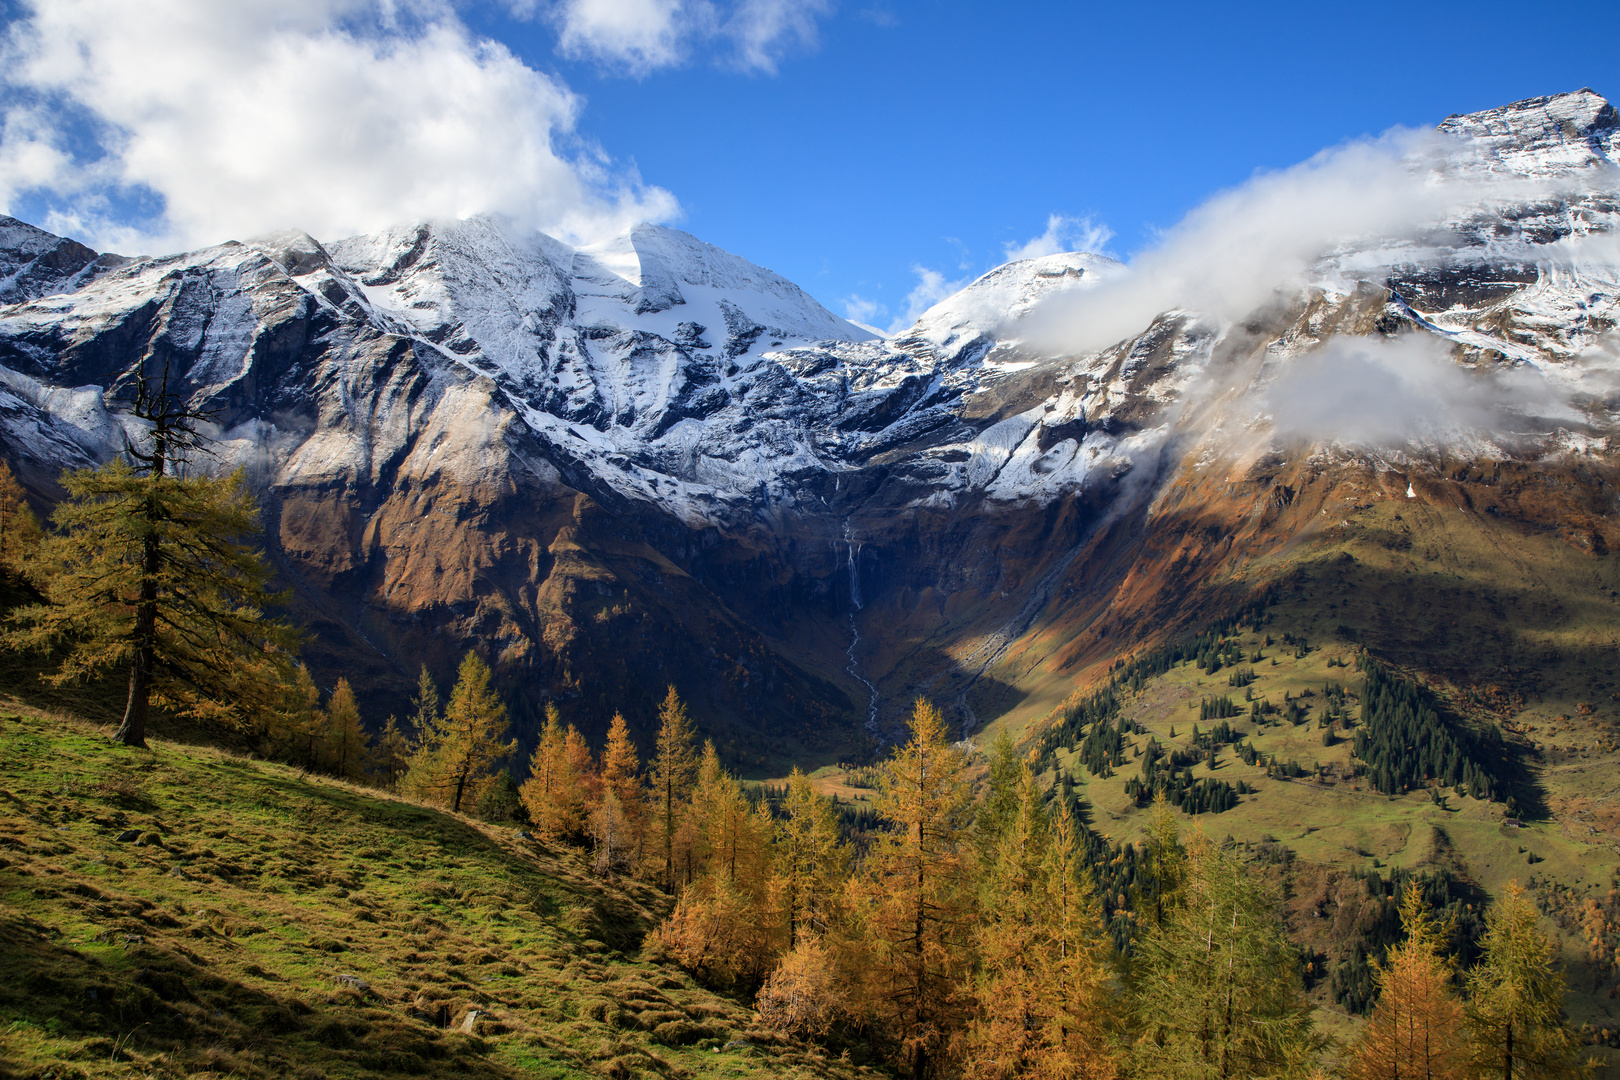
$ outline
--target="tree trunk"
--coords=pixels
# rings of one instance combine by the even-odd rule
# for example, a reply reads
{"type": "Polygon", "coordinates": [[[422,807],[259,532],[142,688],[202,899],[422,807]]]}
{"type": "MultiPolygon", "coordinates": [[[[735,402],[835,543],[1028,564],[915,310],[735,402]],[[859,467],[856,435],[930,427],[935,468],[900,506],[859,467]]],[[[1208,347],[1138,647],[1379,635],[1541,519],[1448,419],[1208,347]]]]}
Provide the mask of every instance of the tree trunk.
{"type": "Polygon", "coordinates": [[[126,712],[114,740],[126,746],[146,747],[146,727],[152,681],[152,672],[155,649],[157,602],[157,576],[160,566],[160,548],[157,534],[154,530],[144,538],[142,560],[142,583],[136,610],[134,635],[135,651],[131,667],[126,712]]]}
{"type": "Polygon", "coordinates": [[[673,835],[673,775],[665,777],[664,808],[665,873],[664,878],[664,890],[668,895],[674,892],[673,835]]]}

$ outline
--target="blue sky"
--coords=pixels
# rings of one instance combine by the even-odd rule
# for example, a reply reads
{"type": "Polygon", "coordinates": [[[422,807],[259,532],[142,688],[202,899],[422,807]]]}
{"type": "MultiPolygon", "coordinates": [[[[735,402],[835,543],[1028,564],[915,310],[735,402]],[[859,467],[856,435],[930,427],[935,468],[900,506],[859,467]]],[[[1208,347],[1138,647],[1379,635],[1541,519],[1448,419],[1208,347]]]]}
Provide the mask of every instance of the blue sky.
{"type": "MultiPolygon", "coordinates": [[[[531,117],[574,172],[564,177],[535,149],[524,183],[551,191],[592,167],[618,184],[638,174],[641,187],[615,205],[620,214],[648,211],[797,281],[830,307],[884,325],[901,315],[924,270],[939,289],[982,272],[1045,231],[1053,214],[1111,230],[1107,251],[1127,259],[1210,195],[1349,139],[1582,86],[1620,96],[1620,5],[1592,3],[1265,4],[829,3],[825,0],[719,0],[656,57],[568,37],[567,4],[628,4],[637,0],[567,0],[556,6],[524,0],[445,7],[422,0],[419,26],[449,18],[469,41],[497,40],[523,69],[504,67],[489,109],[535,94],[548,102],[531,117]],[[793,10],[795,28],[746,47],[725,21],[749,2],[793,10]]],[[[54,173],[20,152],[15,123],[5,135],[14,153],[0,155],[0,190],[11,212],[116,237],[121,226],[155,235],[150,206],[204,197],[158,169],[126,171],[115,195],[63,194],[92,158],[74,157],[54,173]]],[[[111,102],[120,92],[113,76],[92,85],[81,75],[13,80],[12,99],[36,102],[66,93],[108,130],[148,124],[163,100],[142,112],[111,102]]],[[[227,51],[245,45],[205,27],[174,48],[227,51]]],[[[162,0],[178,21],[208,19],[209,5],[162,0]]],[[[535,220],[563,220],[572,205],[559,195],[535,220]]],[[[304,7],[355,8],[363,0],[298,0],[304,7]]],[[[224,209],[185,233],[234,223],[224,209]]],[[[464,147],[469,169],[499,169],[464,147]]],[[[91,35],[84,26],[57,26],[50,33],[91,35]]],[[[1086,230],[1073,222],[1059,238],[1072,242],[1086,230]]],[[[306,201],[342,186],[329,178],[306,201]]],[[[154,58],[151,80],[165,80],[165,66],[154,58]]],[[[150,140],[180,156],[183,145],[150,140]]],[[[12,2],[8,18],[30,12],[12,2]]]]}
{"type": "Polygon", "coordinates": [[[776,75],[737,73],[711,63],[634,78],[615,76],[596,63],[558,61],[550,37],[532,24],[488,24],[535,64],[554,63],[588,102],[580,126],[680,198],[687,230],[781,272],[836,309],[852,293],[901,308],[920,264],[955,280],[1001,263],[1005,247],[1038,236],[1052,213],[1090,218],[1113,229],[1112,252],[1129,256],[1209,195],[1265,169],[1285,167],[1346,139],[1587,85],[1612,97],[1620,93],[1620,5],[1609,3],[1118,4],[916,2],[844,7],[820,25],[818,47],[785,56],[776,75]]]}

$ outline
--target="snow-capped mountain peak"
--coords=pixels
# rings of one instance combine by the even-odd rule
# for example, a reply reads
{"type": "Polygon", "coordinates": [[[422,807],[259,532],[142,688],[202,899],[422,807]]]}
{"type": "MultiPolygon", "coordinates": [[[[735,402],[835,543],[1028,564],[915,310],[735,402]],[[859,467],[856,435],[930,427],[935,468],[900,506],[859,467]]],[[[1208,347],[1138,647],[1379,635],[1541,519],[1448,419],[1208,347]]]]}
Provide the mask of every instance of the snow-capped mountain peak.
{"type": "Polygon", "coordinates": [[[1091,287],[1124,269],[1123,264],[1104,256],[1083,252],[1071,252],[1009,262],[986,273],[924,312],[912,327],[895,338],[897,342],[923,343],[940,351],[954,363],[968,363],[984,358],[995,344],[1015,347],[1019,340],[1019,323],[1043,300],[1072,289],[1091,287]]]}

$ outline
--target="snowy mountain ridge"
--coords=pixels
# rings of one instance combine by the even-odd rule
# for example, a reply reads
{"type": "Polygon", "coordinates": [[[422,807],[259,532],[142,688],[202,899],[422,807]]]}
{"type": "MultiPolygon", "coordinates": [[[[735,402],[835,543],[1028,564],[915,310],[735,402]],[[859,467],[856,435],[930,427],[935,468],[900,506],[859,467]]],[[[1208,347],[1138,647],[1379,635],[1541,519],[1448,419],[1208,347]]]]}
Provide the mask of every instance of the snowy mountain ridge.
{"type": "MultiPolygon", "coordinates": [[[[1125,467],[1201,411],[1168,408],[1237,347],[1236,324],[1191,312],[1167,311],[1141,334],[1100,352],[1066,357],[1026,338],[1022,324],[1039,308],[1133,272],[1104,256],[1070,252],[998,266],[923,314],[912,328],[885,341],[832,314],[788,280],[675,229],[642,224],[616,239],[582,250],[486,216],[405,226],[325,244],[296,231],[159,259],[109,257],[15,221],[0,225],[0,296],[0,361],[10,369],[9,441],[41,461],[94,461],[115,450],[106,433],[119,428],[83,403],[61,410],[43,387],[116,382],[119,373],[93,342],[145,336],[147,357],[180,358],[195,396],[218,407],[236,455],[268,463],[267,483],[297,483],[299,470],[377,479],[375,464],[295,451],[306,433],[334,427],[322,446],[410,442],[410,420],[360,412],[355,390],[303,366],[284,372],[264,361],[290,332],[332,363],[362,351],[407,352],[442,380],[489,379],[493,401],[539,441],[539,456],[601,493],[654,503],[691,522],[748,518],[761,507],[814,509],[821,495],[804,477],[861,468],[907,445],[915,448],[899,467],[934,505],[977,492],[996,499],[1047,499],[1084,482],[1093,469],[1125,467]],[[978,421],[962,403],[987,394],[998,401],[994,416],[978,421]]],[[[1615,323],[1620,285],[1617,111],[1599,96],[1586,90],[1445,120],[1445,169],[1456,176],[1500,175],[1555,182],[1534,199],[1472,203],[1422,237],[1330,252],[1299,296],[1315,313],[1264,348],[1273,363],[1318,347],[1354,309],[1435,336],[1478,360],[1529,363],[1578,388],[1585,358],[1615,323]],[[1381,301],[1362,294],[1370,285],[1388,288],[1381,301]]]]}

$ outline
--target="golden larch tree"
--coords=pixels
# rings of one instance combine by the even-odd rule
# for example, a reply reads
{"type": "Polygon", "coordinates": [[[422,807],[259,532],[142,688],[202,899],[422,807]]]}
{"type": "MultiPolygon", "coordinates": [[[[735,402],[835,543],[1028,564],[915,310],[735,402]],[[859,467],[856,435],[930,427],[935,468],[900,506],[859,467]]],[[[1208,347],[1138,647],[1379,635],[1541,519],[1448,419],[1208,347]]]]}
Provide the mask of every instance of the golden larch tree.
{"type": "Polygon", "coordinates": [[[622,714],[615,712],[599,762],[600,794],[592,813],[592,831],[597,850],[597,864],[600,869],[616,868],[634,864],[641,848],[644,814],[643,788],[637,751],[629,735],[627,723],[622,714]]]}
{"type": "Polygon", "coordinates": [[[656,826],[663,856],[662,883],[666,892],[672,892],[676,884],[674,851],[681,807],[689,798],[697,778],[698,756],[696,737],[689,715],[674,686],[670,685],[659,711],[659,728],[654,756],[648,765],[655,804],[656,826]]]}
{"type": "Polygon", "coordinates": [[[39,521],[28,504],[25,493],[7,464],[0,461],[0,571],[19,577],[27,560],[38,546],[43,536],[39,521]]]}
{"type": "Polygon", "coordinates": [[[964,1073],[972,1080],[1012,1080],[1030,1076],[1059,1080],[1113,1080],[1118,1074],[1120,1056],[1113,1038],[1116,1014],[1108,945],[1091,885],[1083,867],[1073,820],[1065,804],[1056,823],[1048,820],[1041,793],[1028,766],[1021,764],[1012,784],[1013,798],[985,874],[977,942],[981,965],[972,987],[977,1010],[963,1038],[964,1073]]]}
{"type": "Polygon", "coordinates": [[[974,916],[973,862],[969,848],[972,810],[965,755],[952,744],[940,712],[921,697],[914,704],[909,742],[897,748],[881,769],[875,808],[894,828],[875,837],[854,896],[861,943],[869,952],[864,959],[866,1003],[875,1019],[898,1039],[911,1080],[923,1080],[939,1071],[934,1063],[964,1019],[963,996],[959,992],[968,970],[974,916]]]}
{"type": "Polygon", "coordinates": [[[1402,896],[1400,914],[1405,939],[1390,949],[1384,962],[1376,965],[1378,1002],[1357,1035],[1345,1064],[1348,1080],[1464,1080],[1468,1075],[1468,1050],[1463,1022],[1463,1008],[1452,988],[1452,964],[1439,954],[1447,934],[1427,910],[1418,884],[1409,883],[1402,896]]]}
{"type": "Polygon", "coordinates": [[[352,779],[359,778],[363,773],[369,738],[364,729],[355,696],[347,680],[340,676],[325,709],[325,766],[338,776],[352,779]]]}
{"type": "MultiPolygon", "coordinates": [[[[537,832],[549,839],[575,840],[585,832],[587,809],[587,779],[581,772],[579,749],[585,744],[572,725],[563,727],[556,705],[548,703],[545,710],[546,720],[530,763],[531,775],[520,788],[520,797],[537,832]]],[[[584,764],[588,767],[589,755],[586,751],[584,764]]]]}
{"type": "Polygon", "coordinates": [[[1510,881],[1499,898],[1486,910],[1481,959],[1470,972],[1467,1013],[1476,1076],[1504,1080],[1554,1080],[1579,1074],[1574,1036],[1562,1021],[1565,980],[1555,963],[1551,941],[1539,931],[1537,911],[1518,881],[1510,881]]]}

